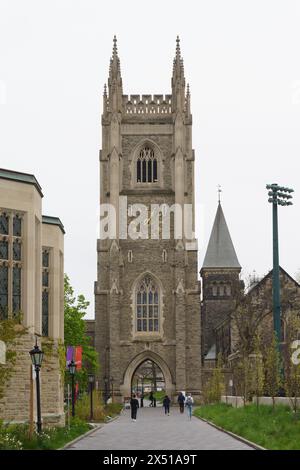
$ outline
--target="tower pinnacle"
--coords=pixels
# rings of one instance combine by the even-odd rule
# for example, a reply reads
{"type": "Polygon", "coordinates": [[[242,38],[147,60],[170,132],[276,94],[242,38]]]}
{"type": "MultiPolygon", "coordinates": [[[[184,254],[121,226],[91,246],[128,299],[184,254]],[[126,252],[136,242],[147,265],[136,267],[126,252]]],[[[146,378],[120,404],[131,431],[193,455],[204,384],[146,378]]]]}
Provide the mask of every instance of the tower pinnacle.
{"type": "Polygon", "coordinates": [[[184,71],[183,58],[181,57],[180,40],[179,36],[177,36],[176,41],[176,48],[175,57],[173,63],[173,76],[172,81],[176,82],[178,80],[184,83],[185,80],[184,75],[184,71]]]}
{"type": "Polygon", "coordinates": [[[172,83],[172,92],[173,106],[173,110],[183,110],[185,102],[185,84],[184,69],[183,60],[181,56],[180,41],[179,36],[177,36],[176,41],[176,48],[175,57],[173,63],[173,71],[171,85],[172,83]]]}
{"type": "Polygon", "coordinates": [[[109,97],[109,107],[110,111],[115,111],[120,112],[122,105],[122,80],[121,75],[120,60],[118,54],[117,43],[117,39],[114,35],[113,42],[112,56],[110,62],[108,83],[109,97]]]}
{"type": "Polygon", "coordinates": [[[115,34],[113,40],[113,45],[112,56],[110,62],[110,79],[116,79],[120,77],[121,77],[120,62],[120,60],[118,56],[117,43],[117,39],[115,34]]]}

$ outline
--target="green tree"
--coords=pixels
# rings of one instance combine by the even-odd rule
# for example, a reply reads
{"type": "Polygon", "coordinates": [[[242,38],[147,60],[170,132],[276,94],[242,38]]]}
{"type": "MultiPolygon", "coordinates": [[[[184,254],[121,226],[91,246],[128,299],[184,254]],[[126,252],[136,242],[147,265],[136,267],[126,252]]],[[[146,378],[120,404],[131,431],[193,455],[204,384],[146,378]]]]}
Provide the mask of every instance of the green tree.
{"type": "MultiPolygon", "coordinates": [[[[83,318],[85,315],[89,303],[82,294],[76,297],[74,294],[74,290],[70,283],[69,277],[65,273],[64,284],[64,326],[65,346],[82,346],[82,369],[77,372],[77,378],[79,383],[84,386],[87,384],[87,376],[89,372],[95,373],[98,369],[98,356],[96,351],[91,344],[91,338],[86,333],[86,324],[83,318]]],[[[66,371],[65,377],[68,382],[70,379],[68,371],[66,371]]]]}
{"type": "Polygon", "coordinates": [[[286,345],[284,366],[284,387],[286,394],[289,398],[294,413],[296,413],[298,409],[298,403],[300,395],[300,365],[296,359],[293,354],[299,347],[300,318],[296,312],[291,312],[289,316],[286,320],[286,345]]]}
{"type": "Polygon", "coordinates": [[[232,367],[233,376],[233,380],[235,385],[236,394],[242,397],[244,406],[245,406],[251,395],[251,365],[249,357],[246,353],[242,355],[239,355],[237,359],[234,363],[232,367]]]}
{"type": "Polygon", "coordinates": [[[281,386],[281,364],[277,338],[275,333],[274,333],[271,344],[267,350],[265,360],[265,387],[266,391],[272,398],[273,406],[273,410],[275,406],[275,399],[281,386]]]}
{"type": "Polygon", "coordinates": [[[212,374],[210,378],[206,383],[203,388],[203,393],[202,391],[204,403],[217,403],[221,402],[221,397],[224,392],[225,388],[224,381],[224,376],[222,368],[223,364],[221,353],[220,355],[219,353],[216,366],[213,370],[212,374]]]}
{"type": "Polygon", "coordinates": [[[254,349],[252,357],[251,365],[252,369],[252,389],[255,393],[256,398],[256,402],[257,408],[259,405],[259,397],[263,394],[264,388],[265,379],[264,374],[264,368],[262,355],[261,348],[261,337],[257,334],[254,341],[254,349]]]}

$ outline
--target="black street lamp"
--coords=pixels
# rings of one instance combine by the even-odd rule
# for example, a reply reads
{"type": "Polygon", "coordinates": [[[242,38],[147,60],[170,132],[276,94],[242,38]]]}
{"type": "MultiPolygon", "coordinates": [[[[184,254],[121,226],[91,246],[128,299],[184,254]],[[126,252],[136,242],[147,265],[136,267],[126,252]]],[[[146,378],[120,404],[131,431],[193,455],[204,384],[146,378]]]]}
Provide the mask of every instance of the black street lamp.
{"type": "Polygon", "coordinates": [[[37,344],[37,336],[36,338],[36,343],[33,349],[29,352],[31,359],[32,363],[35,369],[36,377],[36,385],[37,407],[37,430],[40,434],[42,430],[41,411],[40,387],[40,385],[39,374],[43,358],[43,351],[40,350],[37,344]]]}
{"type": "Polygon", "coordinates": [[[114,401],[114,379],[112,376],[110,379],[111,384],[112,396],[112,404],[114,401]]]}
{"type": "Polygon", "coordinates": [[[104,393],[105,394],[104,399],[106,405],[108,398],[108,379],[105,375],[104,378],[104,384],[105,388],[104,393]]]}
{"type": "Polygon", "coordinates": [[[90,386],[90,419],[92,422],[93,418],[93,390],[95,378],[96,377],[92,374],[88,374],[88,379],[90,386]]]}
{"type": "Polygon", "coordinates": [[[68,366],[70,375],[71,375],[71,379],[72,395],[72,417],[75,417],[75,392],[74,381],[76,370],[76,363],[72,360],[69,364],[68,366]]]}
{"type": "Polygon", "coordinates": [[[293,198],[291,194],[294,190],[289,188],[278,186],[278,184],[269,184],[265,186],[269,190],[268,193],[269,198],[268,202],[272,203],[273,207],[273,279],[272,283],[273,293],[273,313],[274,329],[277,339],[278,348],[281,341],[281,314],[280,291],[279,257],[278,238],[278,205],[287,206],[292,205],[291,199],[293,198]]]}

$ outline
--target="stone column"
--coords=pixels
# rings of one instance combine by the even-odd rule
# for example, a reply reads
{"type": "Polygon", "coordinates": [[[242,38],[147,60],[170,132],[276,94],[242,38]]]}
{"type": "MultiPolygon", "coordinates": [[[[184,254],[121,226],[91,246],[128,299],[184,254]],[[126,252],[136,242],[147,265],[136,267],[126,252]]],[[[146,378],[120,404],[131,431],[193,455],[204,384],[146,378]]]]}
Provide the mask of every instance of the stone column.
{"type": "Polygon", "coordinates": [[[112,376],[114,380],[114,397],[120,397],[120,385],[121,381],[120,372],[120,299],[121,293],[120,287],[119,264],[119,248],[117,242],[113,239],[110,250],[110,279],[109,302],[109,334],[110,338],[109,365],[109,380],[112,376]]]}
{"type": "Polygon", "coordinates": [[[176,338],[176,390],[177,392],[186,390],[186,318],[185,285],[184,260],[184,251],[181,240],[179,241],[176,248],[175,257],[176,261],[175,274],[175,316],[176,326],[175,330],[176,338]]]}

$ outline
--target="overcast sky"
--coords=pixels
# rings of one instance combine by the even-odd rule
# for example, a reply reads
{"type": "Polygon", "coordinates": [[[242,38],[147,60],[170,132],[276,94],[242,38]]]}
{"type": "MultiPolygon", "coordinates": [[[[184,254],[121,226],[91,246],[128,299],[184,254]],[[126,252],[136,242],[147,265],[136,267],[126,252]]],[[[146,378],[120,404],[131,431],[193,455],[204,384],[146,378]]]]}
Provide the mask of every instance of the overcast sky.
{"type": "Polygon", "coordinates": [[[293,277],[300,267],[299,251],[300,139],[300,3],[296,1],[257,0],[151,1],[116,0],[111,2],[97,0],[0,0],[0,167],[35,174],[44,191],[43,214],[60,217],[65,227],[65,268],[77,293],[83,293],[91,302],[89,316],[93,316],[93,285],[96,275],[97,208],[99,200],[98,155],[101,144],[102,89],[107,77],[113,34],[117,35],[123,82],[123,93],[128,94],[169,94],[176,35],[180,34],[186,79],[191,88],[193,121],[193,145],[196,155],[197,234],[199,241],[199,269],[202,263],[217,207],[217,185],[222,184],[222,205],[245,278],[255,270],[258,275],[264,275],[272,266],[271,205],[267,203],[266,184],[275,182],[295,189],[293,206],[280,208],[280,263],[293,277]]]}

